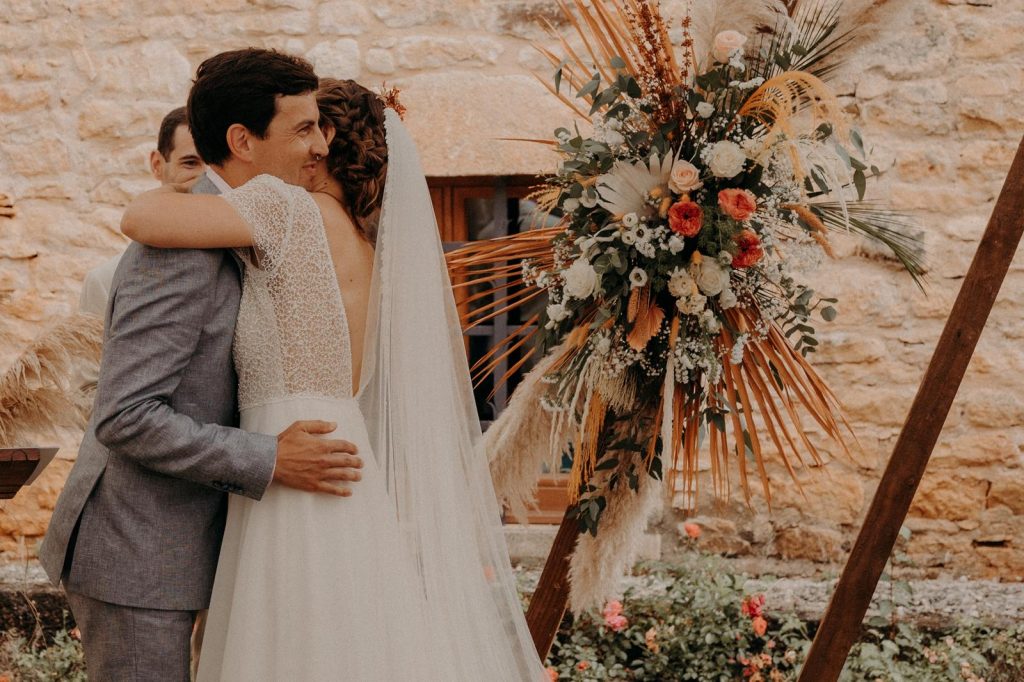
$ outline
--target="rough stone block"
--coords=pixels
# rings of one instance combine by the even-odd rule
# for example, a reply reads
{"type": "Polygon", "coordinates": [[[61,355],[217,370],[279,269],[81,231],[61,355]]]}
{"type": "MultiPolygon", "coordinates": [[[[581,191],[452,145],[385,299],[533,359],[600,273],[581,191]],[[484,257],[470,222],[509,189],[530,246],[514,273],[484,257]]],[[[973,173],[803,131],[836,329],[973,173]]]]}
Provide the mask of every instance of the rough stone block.
{"type": "Polygon", "coordinates": [[[369,15],[364,3],[348,0],[323,3],[317,8],[318,28],[323,35],[354,36],[362,34],[366,29],[369,19],[369,15]]]}
{"type": "Polygon", "coordinates": [[[359,43],[352,39],[341,39],[333,41],[321,42],[314,46],[306,55],[315,68],[318,75],[322,77],[331,77],[341,79],[357,79],[361,70],[361,57],[359,43]]]}
{"type": "Polygon", "coordinates": [[[920,485],[909,512],[913,515],[954,520],[960,520],[978,516],[984,508],[989,484],[987,480],[957,476],[944,472],[936,472],[925,476],[920,485]]]}
{"type": "Polygon", "coordinates": [[[773,554],[787,560],[802,559],[818,562],[831,562],[838,561],[843,555],[842,547],[843,537],[839,532],[832,529],[810,526],[801,526],[781,529],[777,534],[774,540],[773,554]]]}
{"type": "Polygon", "coordinates": [[[417,36],[400,40],[395,50],[398,64],[403,68],[412,70],[423,69],[434,69],[451,65],[470,66],[481,66],[496,63],[502,52],[502,47],[491,39],[470,37],[466,38],[458,38],[439,36],[417,36]]]}

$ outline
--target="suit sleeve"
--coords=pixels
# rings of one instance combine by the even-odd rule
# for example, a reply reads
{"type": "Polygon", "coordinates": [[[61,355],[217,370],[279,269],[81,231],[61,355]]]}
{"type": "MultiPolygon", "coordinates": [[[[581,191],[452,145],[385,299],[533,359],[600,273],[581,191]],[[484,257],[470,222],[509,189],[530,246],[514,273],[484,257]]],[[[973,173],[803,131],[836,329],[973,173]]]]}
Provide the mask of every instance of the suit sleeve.
{"type": "Polygon", "coordinates": [[[211,295],[225,254],[221,251],[180,250],[141,247],[124,267],[119,285],[115,290],[94,410],[96,437],[106,448],[153,471],[260,500],[273,476],[277,444],[275,437],[214,424],[202,424],[171,408],[171,399],[199,344],[205,321],[218,301],[211,295]]]}

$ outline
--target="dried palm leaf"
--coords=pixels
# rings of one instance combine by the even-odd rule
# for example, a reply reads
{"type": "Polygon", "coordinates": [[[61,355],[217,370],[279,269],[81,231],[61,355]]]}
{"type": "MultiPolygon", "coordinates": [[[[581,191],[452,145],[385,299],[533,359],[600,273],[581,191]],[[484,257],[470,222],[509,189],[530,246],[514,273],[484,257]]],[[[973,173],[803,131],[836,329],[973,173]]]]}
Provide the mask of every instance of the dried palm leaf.
{"type": "Polygon", "coordinates": [[[657,304],[652,301],[650,289],[647,285],[638,289],[634,289],[630,298],[627,319],[633,325],[627,336],[628,343],[635,350],[640,351],[644,349],[652,338],[656,335],[665,319],[665,313],[657,304]]]}
{"type": "Polygon", "coordinates": [[[98,366],[102,343],[103,321],[93,315],[77,314],[64,320],[38,337],[0,378],[0,445],[11,446],[21,439],[41,433],[53,433],[60,427],[82,428],[88,419],[91,402],[91,386],[82,386],[76,378],[81,376],[78,368],[98,366]]]}

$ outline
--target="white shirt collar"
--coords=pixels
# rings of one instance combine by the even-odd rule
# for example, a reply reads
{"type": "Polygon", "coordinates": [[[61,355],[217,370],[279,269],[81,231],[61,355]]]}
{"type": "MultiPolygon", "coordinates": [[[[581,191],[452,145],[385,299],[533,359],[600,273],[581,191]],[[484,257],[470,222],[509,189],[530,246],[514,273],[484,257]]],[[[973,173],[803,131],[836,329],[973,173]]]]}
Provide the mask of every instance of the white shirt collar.
{"type": "Polygon", "coordinates": [[[206,173],[211,182],[213,183],[222,194],[230,192],[232,189],[230,185],[211,167],[207,165],[206,173]]]}

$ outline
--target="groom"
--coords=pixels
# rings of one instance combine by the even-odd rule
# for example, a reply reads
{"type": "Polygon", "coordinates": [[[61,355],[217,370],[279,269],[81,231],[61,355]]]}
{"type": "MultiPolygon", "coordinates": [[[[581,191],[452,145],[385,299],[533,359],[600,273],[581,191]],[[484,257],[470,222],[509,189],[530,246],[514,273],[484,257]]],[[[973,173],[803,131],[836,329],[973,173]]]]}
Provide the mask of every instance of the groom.
{"type": "MultiPolygon", "coordinates": [[[[271,482],[313,492],[350,495],[343,482],[358,480],[360,463],[354,444],[321,438],[336,426],[325,422],[298,422],[277,437],[237,430],[236,380],[230,351],[241,292],[239,264],[226,250],[162,250],[131,244],[114,276],[107,312],[104,352],[92,419],[40,550],[40,560],[52,581],[63,584],[81,634],[91,680],[189,680],[189,641],[197,612],[208,607],[224,527],[228,492],[259,500],[271,482]]],[[[211,168],[191,191],[215,195],[265,172],[297,185],[308,180],[317,159],[327,154],[315,97],[318,80],[308,62],[274,51],[247,49],[215,55],[200,66],[189,97],[189,120],[197,150],[211,168]]]]}

